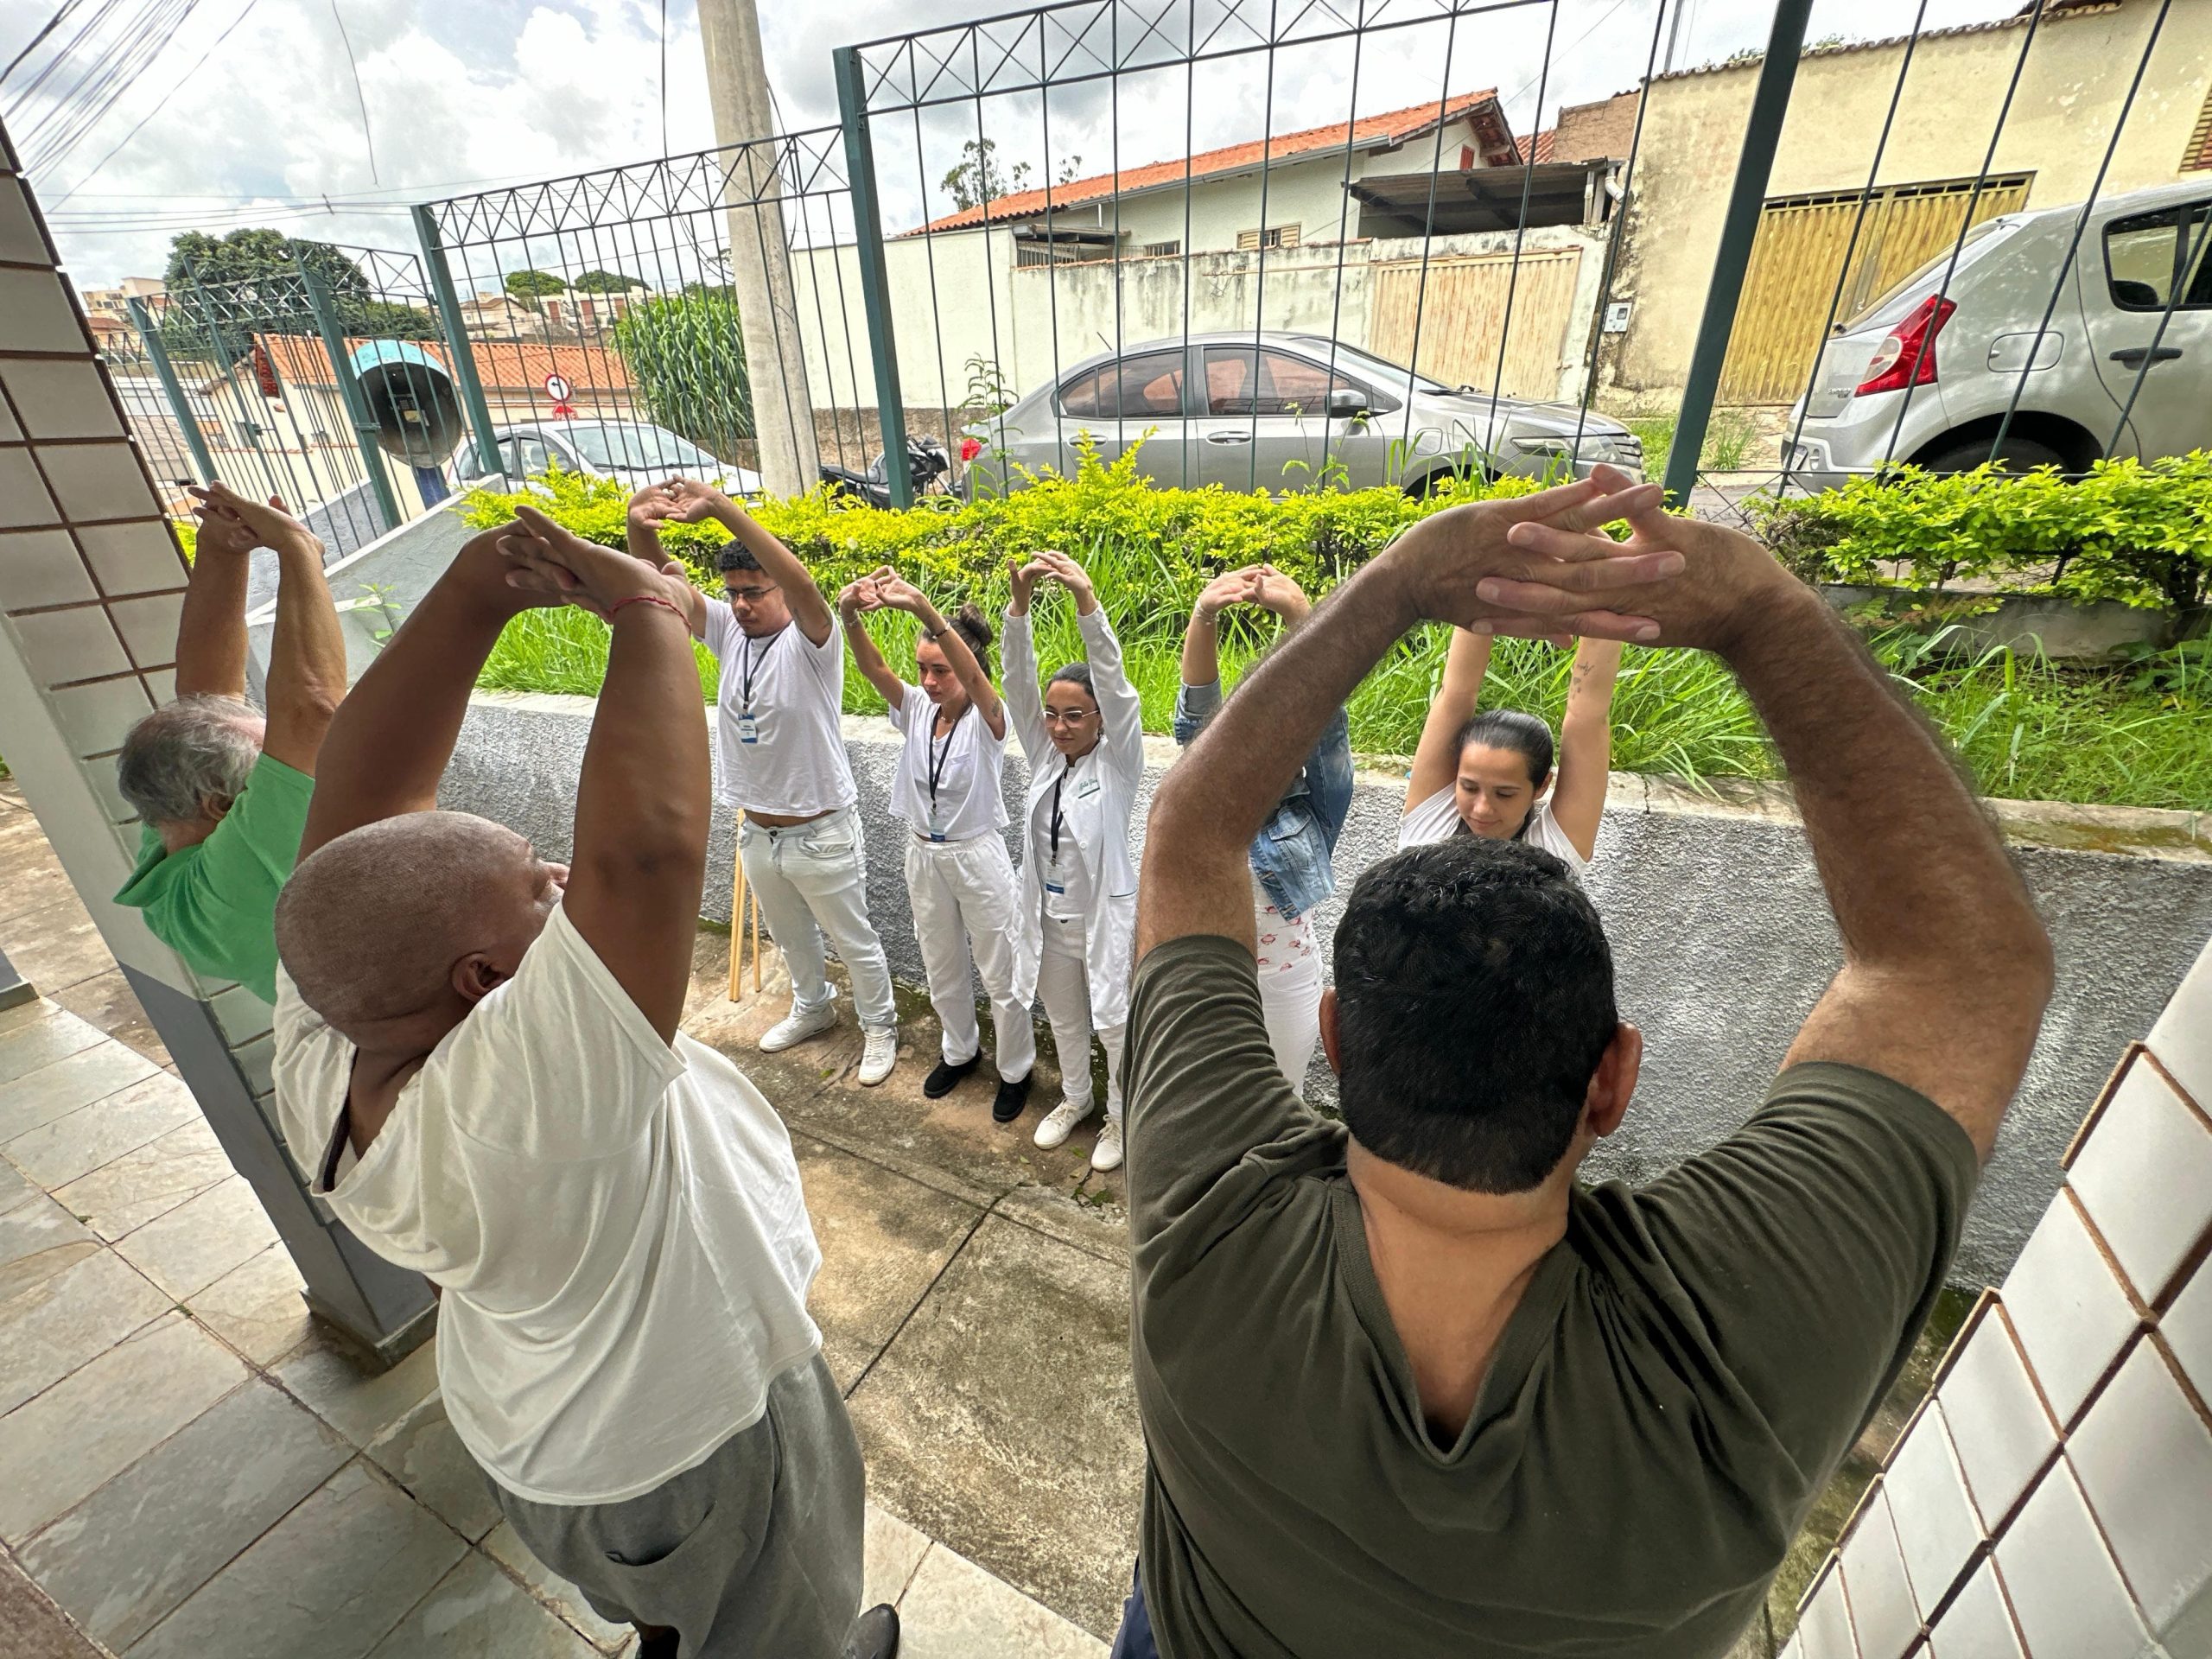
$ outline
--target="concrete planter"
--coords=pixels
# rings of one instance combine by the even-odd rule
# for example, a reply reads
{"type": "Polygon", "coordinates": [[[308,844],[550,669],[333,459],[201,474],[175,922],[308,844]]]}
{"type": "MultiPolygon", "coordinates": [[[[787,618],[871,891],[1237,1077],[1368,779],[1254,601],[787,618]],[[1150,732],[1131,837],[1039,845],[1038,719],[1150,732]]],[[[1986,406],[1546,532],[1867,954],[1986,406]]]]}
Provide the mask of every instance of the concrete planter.
{"type": "MultiPolygon", "coordinates": [[[[2204,632],[2208,613],[2144,609],[2110,601],[2085,605],[2048,596],[2006,594],[1998,597],[1994,610],[1960,618],[1945,649],[1951,655],[1974,657],[2000,647],[2061,660],[2097,659],[2136,644],[2165,647],[2204,632]]],[[[1972,594],[1850,584],[1820,584],[1820,591],[1830,605],[1841,611],[1877,599],[1903,605],[1939,604],[1977,598],[1972,594]]]]}

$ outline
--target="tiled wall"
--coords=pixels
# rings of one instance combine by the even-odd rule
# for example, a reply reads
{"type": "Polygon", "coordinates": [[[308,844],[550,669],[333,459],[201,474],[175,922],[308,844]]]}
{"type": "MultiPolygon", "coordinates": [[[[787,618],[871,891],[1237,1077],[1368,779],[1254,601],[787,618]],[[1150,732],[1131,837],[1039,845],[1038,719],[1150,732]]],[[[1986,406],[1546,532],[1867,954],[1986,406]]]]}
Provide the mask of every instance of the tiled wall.
{"type": "Polygon", "coordinates": [[[114,757],[130,725],[173,695],[175,640],[188,572],[79,308],[3,128],[0,130],[0,747],[57,854],[236,1166],[251,1181],[299,1265],[317,1308],[372,1344],[402,1340],[430,1305],[422,1281],[372,1257],[307,1196],[272,1125],[269,1007],[242,986],[202,983],[147,930],[138,912],[107,902],[132,869],[141,830],[116,787],[114,757]]]}
{"type": "Polygon", "coordinates": [[[2212,948],[2209,944],[2148,1037],[2123,1059],[2065,1158],[2065,1183],[1999,1290],[1986,1293],[1948,1355],[1936,1382],[1803,1604],[1787,1659],[2206,1659],[2212,1650],[2212,948]]]}

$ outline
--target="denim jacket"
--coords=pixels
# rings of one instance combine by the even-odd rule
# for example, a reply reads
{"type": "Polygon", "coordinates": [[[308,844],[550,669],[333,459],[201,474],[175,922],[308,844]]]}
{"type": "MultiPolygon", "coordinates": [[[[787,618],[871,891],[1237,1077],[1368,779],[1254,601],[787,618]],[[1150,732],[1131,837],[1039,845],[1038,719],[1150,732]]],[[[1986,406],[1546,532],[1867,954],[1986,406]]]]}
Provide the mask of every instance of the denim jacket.
{"type": "MultiPolygon", "coordinates": [[[[1334,892],[1332,855],[1354,796],[1347,713],[1339,708],[1270,819],[1251,844],[1249,861],[1264,892],[1286,918],[1294,920],[1334,892]]],[[[1181,684],[1173,713],[1173,731],[1177,744],[1188,746],[1220,709],[1224,697],[1218,680],[1205,685],[1181,684]]]]}

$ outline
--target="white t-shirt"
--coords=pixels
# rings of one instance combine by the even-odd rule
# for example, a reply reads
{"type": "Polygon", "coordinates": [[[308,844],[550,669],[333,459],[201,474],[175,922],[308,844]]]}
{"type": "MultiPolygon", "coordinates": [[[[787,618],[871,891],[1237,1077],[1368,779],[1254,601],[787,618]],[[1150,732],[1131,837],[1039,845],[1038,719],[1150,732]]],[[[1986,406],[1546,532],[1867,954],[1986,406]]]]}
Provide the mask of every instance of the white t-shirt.
{"type": "Polygon", "coordinates": [[[743,632],[727,603],[709,603],[703,641],[721,664],[718,700],[716,784],[720,799],[732,808],[796,817],[852,805],[858,797],[840,725],[845,654],[843,642],[834,626],[822,645],[809,641],[795,620],[772,637],[750,638],[743,632]]]}
{"type": "MultiPolygon", "coordinates": [[[[1398,850],[1441,842],[1461,831],[1463,825],[1456,809],[1456,781],[1405,812],[1398,834],[1398,850]]],[[[1522,841],[1560,858],[1578,878],[1586,871],[1587,862],[1556,822],[1548,794],[1533,807],[1522,841]]]]}
{"type": "Polygon", "coordinates": [[[1001,793],[1005,737],[993,735],[980,710],[970,704],[947,737],[936,735],[937,708],[922,688],[908,683],[891,718],[905,737],[891,791],[893,804],[916,832],[954,842],[1005,829],[1009,821],[1001,793]]]}
{"type": "Polygon", "coordinates": [[[1044,915],[1057,919],[1078,919],[1088,916],[1093,899],[1092,884],[1074,836],[1065,823],[1065,813],[1076,791],[1087,789],[1095,793],[1101,785],[1096,767],[1079,763],[1071,771],[1056,749],[1047,777],[1048,785],[1031,812],[1027,839],[1028,855],[1040,875],[1044,915]],[[1064,816],[1057,860],[1053,856],[1051,830],[1056,799],[1050,784],[1059,781],[1066,774],[1059,800],[1064,816]]]}
{"type": "Polygon", "coordinates": [[[787,1131],[760,1092],[722,1056],[683,1035],[665,1045],[558,906],[512,978],[493,990],[432,1051],[357,1164],[338,1175],[354,1046],[308,1008],[280,968],[275,1018],[276,1099],[288,1147],[320,1197],[375,1253],[442,1286],[437,1364],[448,1414],[465,1448],[510,1492],[545,1503],[607,1503],[639,1496],[697,1464],[762,1415],[769,1382],[820,1346],[804,1299],[820,1263],[787,1131]]]}

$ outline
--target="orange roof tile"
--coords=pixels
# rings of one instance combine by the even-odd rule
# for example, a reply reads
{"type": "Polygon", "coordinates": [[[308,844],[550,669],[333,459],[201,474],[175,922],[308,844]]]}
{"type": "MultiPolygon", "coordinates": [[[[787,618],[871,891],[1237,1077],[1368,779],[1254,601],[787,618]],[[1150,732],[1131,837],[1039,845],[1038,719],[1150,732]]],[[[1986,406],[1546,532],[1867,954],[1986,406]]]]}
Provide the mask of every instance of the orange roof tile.
{"type": "Polygon", "coordinates": [[[1550,162],[1554,158],[1556,137],[1556,129],[1548,129],[1516,142],[1516,150],[1523,164],[1529,163],[1531,158],[1530,152],[1533,147],[1535,162],[1540,164],[1550,162]]]}
{"type": "MultiPolygon", "coordinates": [[[[474,340],[470,345],[480,382],[488,392],[539,392],[548,374],[559,373],[581,392],[630,391],[632,382],[620,354],[602,345],[580,343],[474,340]]],[[[327,357],[318,336],[263,334],[254,337],[268,354],[282,381],[305,386],[329,386],[333,383],[327,357]]],[[[440,364],[448,361],[442,341],[411,342],[440,364]]],[[[370,342],[361,338],[345,341],[349,353],[370,342]]],[[[251,373],[250,366],[241,362],[239,372],[251,373]]]]}
{"type": "MultiPolygon", "coordinates": [[[[1052,186],[1012,193],[931,221],[906,236],[1035,216],[1046,211],[1048,195],[1054,210],[1089,200],[1182,181],[1186,176],[1186,162],[1178,158],[1052,186]]],[[[1350,143],[1360,148],[1402,142],[1439,125],[1439,103],[1432,101],[1363,118],[1351,124],[1350,143]]],[[[1187,177],[1195,180],[1248,170],[1262,164],[1262,146],[1255,141],[1194,154],[1187,159],[1187,177]]],[[[1346,124],[1338,123],[1275,137],[1265,147],[1268,161],[1344,147],[1348,143],[1346,124]]],[[[1449,122],[1486,103],[1496,105],[1495,88],[1459,95],[1444,104],[1443,121],[1449,122]]]]}

